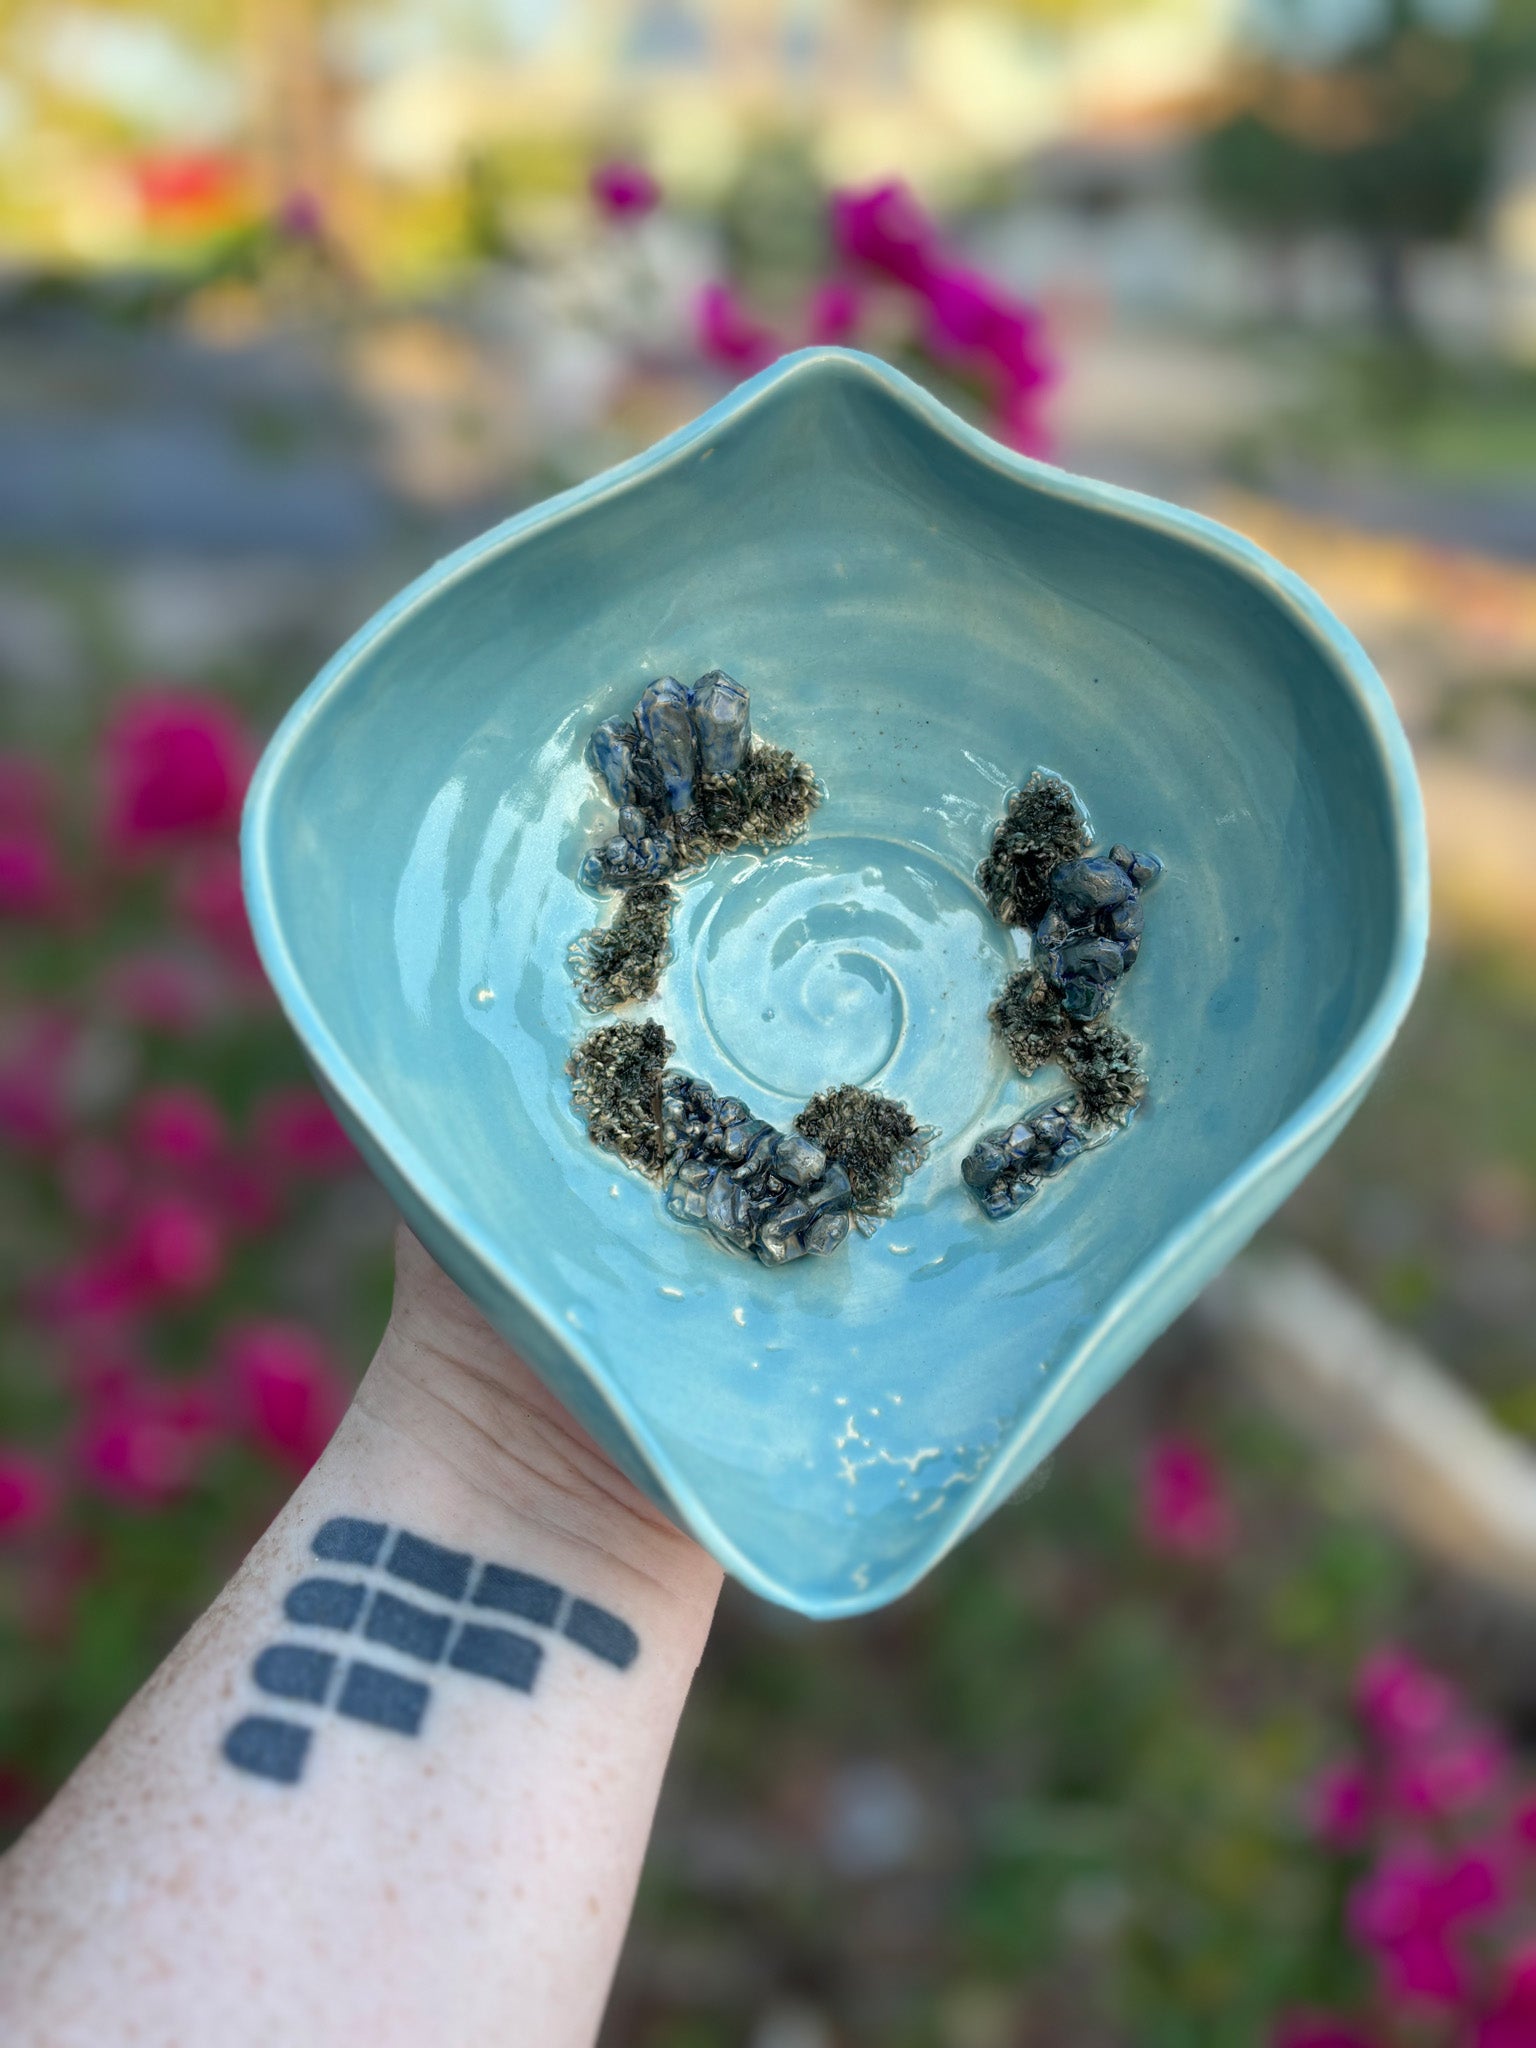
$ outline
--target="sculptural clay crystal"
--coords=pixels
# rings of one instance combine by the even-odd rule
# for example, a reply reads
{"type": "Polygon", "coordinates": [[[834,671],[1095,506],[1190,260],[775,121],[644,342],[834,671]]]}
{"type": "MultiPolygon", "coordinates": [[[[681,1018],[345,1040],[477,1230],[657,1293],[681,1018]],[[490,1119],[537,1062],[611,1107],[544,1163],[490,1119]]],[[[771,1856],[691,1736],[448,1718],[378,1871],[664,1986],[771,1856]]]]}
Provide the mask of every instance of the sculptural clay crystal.
{"type": "Polygon", "coordinates": [[[963,1162],[962,1175],[990,1217],[1011,1215],[1096,1139],[1128,1121],[1145,1095],[1138,1043],[1105,1016],[1138,954],[1143,926],[1141,895],[1162,873],[1159,860],[1116,843],[1106,855],[1090,855],[1088,826],[1068,785],[1057,777],[1037,771],[1011,799],[976,877],[1000,921],[1032,930],[1032,961],[1010,977],[988,1015],[1025,1078],[1050,1061],[1062,1067],[1072,1087],[1071,1098],[981,1138],[963,1162]]]}
{"type": "MultiPolygon", "coordinates": [[[[888,1212],[906,1175],[923,1162],[927,1139],[904,1105],[867,1090],[846,1086],[817,1095],[785,1133],[752,1114],[745,1103],[665,1064],[674,1048],[657,1022],[599,1026],[576,1047],[569,1064],[575,1105],[592,1139],[664,1185],[668,1212],[679,1220],[705,1227],[719,1244],[774,1266],[837,1250],[855,1222],[867,1228],[888,1212]]],[[[666,962],[675,892],[668,878],[700,869],[716,853],[785,843],[802,831],[819,797],[813,772],[791,753],[752,738],[748,691],[717,669],[688,687],[667,676],[647,686],[631,720],[608,719],[593,734],[587,755],[619,810],[619,832],[585,857],[581,873],[587,886],[623,892],[612,923],[585,935],[572,950],[582,1001],[598,1012],[656,995],[666,962]]]]}
{"type": "MultiPolygon", "coordinates": [[[[907,1176],[923,1164],[934,1132],[918,1125],[905,1104],[853,1085],[829,1087],[812,1098],[786,1133],[753,1114],[747,1105],[666,1064],[674,1048],[656,1021],[601,1025],[578,1044],[569,1062],[575,1106],[594,1141],[663,1185],[671,1216],[706,1228],[719,1244],[773,1266],[837,1250],[855,1223],[867,1230],[891,1211],[907,1176]]],[[[1132,1115],[1146,1092],[1138,1044],[1105,1017],[1140,948],[1143,892],[1161,873],[1160,862],[1120,845],[1093,856],[1086,821],[1068,785],[1038,770],[1009,803],[976,877],[998,919],[1032,931],[1032,962],[1011,976],[988,1014],[1023,1077],[1052,1061],[1065,1071],[1072,1094],[980,1139],[962,1163],[962,1176],[991,1218],[1015,1214],[1046,1180],[1132,1115]]],[[[747,689],[715,669],[689,687],[668,676],[647,685],[630,720],[606,719],[590,739],[588,758],[618,809],[618,831],[584,858],[580,877],[587,886],[621,895],[613,920],[576,941],[572,959],[584,1005],[599,1013],[657,994],[668,956],[675,878],[685,878],[718,853],[783,844],[800,834],[820,797],[812,770],[790,752],[753,739],[747,689]]]]}
{"type": "Polygon", "coordinates": [[[598,1012],[656,994],[667,955],[671,914],[677,899],[666,878],[700,868],[714,855],[748,845],[764,848],[787,842],[800,834],[820,797],[812,770],[791,753],[752,739],[748,690],[717,669],[688,686],[666,676],[647,686],[630,720],[606,719],[592,734],[587,755],[617,807],[619,831],[584,860],[580,877],[589,887],[626,892],[613,923],[578,940],[575,961],[585,1005],[598,1012]]]}

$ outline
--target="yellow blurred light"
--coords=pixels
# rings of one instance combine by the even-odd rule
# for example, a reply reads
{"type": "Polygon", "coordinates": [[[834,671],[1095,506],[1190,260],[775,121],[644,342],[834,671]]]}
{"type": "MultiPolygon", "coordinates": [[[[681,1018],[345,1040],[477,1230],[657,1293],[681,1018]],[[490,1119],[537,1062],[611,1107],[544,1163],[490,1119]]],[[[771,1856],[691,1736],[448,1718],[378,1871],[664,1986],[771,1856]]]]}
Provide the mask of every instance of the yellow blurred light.
{"type": "Polygon", "coordinates": [[[898,174],[926,196],[939,192],[965,170],[973,154],[946,123],[916,113],[910,105],[876,102],[831,110],[815,145],[815,158],[824,177],[832,185],[857,185],[898,174]]]}
{"type": "Polygon", "coordinates": [[[1023,33],[988,8],[949,7],[918,17],[911,30],[911,74],[919,95],[979,150],[993,156],[1007,156],[1043,139],[1059,124],[1061,63],[1032,46],[1023,33]]]}
{"type": "Polygon", "coordinates": [[[1536,187],[1525,187],[1508,196],[1496,208],[1491,225],[1491,241],[1501,261],[1536,274],[1536,187]]]}
{"type": "Polygon", "coordinates": [[[739,168],[747,140],[747,125],[740,111],[719,92],[702,83],[696,87],[665,88],[646,94],[638,110],[643,140],[642,154],[669,195],[696,204],[718,198],[729,186],[739,168]]]}

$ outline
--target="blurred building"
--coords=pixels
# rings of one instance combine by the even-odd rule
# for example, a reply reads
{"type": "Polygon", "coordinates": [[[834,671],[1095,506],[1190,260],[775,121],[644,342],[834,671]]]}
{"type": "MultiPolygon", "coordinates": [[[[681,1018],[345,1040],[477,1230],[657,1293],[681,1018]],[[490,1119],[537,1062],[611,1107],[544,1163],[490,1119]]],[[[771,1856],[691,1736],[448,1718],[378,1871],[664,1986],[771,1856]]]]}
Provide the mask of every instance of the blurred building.
{"type": "Polygon", "coordinates": [[[642,153],[683,203],[716,199],[764,131],[801,131],[829,180],[904,174],[935,197],[953,196],[1053,139],[1146,110],[1197,100],[1212,87],[1229,45],[1234,0],[1143,0],[1132,8],[958,4],[899,9],[865,0],[462,0],[442,7],[415,0],[324,7],[319,0],[246,0],[241,8],[64,6],[21,0],[5,17],[8,86],[0,98],[0,146],[8,164],[0,233],[13,255],[91,263],[129,259],[158,236],[162,243],[303,191],[385,268],[461,189],[468,166],[494,165],[507,189],[527,199],[573,191],[593,155],[642,153]]]}
{"type": "MultiPolygon", "coordinates": [[[[1370,279],[1350,237],[1310,231],[1285,242],[1224,230],[1212,220],[1195,172],[1199,137],[1231,107],[1235,57],[1264,15],[1258,0],[988,0],[464,0],[183,0],[112,5],[14,0],[0,14],[0,263],[82,269],[196,261],[212,245],[277,218],[319,221],[355,276],[388,288],[434,286],[499,237],[535,251],[569,243],[593,160],[635,154],[655,169],[680,215],[711,216],[765,140],[789,142],[828,184],[902,176],[947,210],[978,207],[978,254],[1068,316],[1220,326],[1283,318],[1329,330],[1370,316],[1370,279]]],[[[1483,233],[1413,255],[1411,287],[1424,331],[1455,352],[1536,356],[1536,113],[1527,105],[1509,125],[1483,233]]],[[[1296,15],[1331,28],[1326,56],[1362,7],[1343,0],[1296,15]]]]}

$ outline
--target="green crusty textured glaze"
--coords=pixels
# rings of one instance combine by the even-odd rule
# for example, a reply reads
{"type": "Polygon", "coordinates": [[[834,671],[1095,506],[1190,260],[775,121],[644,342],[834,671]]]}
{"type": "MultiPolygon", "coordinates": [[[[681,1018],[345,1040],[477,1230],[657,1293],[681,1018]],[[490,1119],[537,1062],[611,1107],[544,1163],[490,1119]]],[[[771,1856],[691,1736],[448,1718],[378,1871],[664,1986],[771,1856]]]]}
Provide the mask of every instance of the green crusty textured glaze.
{"type": "Polygon", "coordinates": [[[1008,453],[879,361],[822,348],[787,357],[647,453],[509,521],[432,568],[356,634],[293,707],[258,768],[243,827],[247,900],[264,964],[319,1076],[363,1153],[434,1254],[626,1469],[751,1588],[813,1616],[848,1614],[895,1598],[1012,1491],[1297,1183],[1357,1107],[1409,1004],[1425,947],[1427,884],[1421,811],[1405,739],[1363,651],[1303,584],[1243,539],[1197,515],[1008,453]],[[721,666],[750,686],[755,730],[813,763],[827,791],[805,841],[766,857],[733,855],[684,885],[661,995],[619,1014],[659,1017],[685,1065],[783,1127],[816,1088],[856,1081],[899,1095],[942,1134],[878,1236],[779,1271],[731,1257],[665,1215],[657,1190],[590,1145],[571,1107],[564,1061],[588,1018],[566,962],[570,942],[605,912],[574,880],[582,852],[612,820],[582,752],[596,721],[629,710],[647,678],[721,666]],[[1147,1045],[1150,1104],[1129,1132],[1079,1161],[1013,1220],[990,1224],[960,1182],[959,1162],[977,1135],[1051,1095],[1049,1075],[1021,1082],[988,1027],[986,1007],[1028,943],[988,917],[973,875],[1008,789],[1038,764],[1073,784],[1102,843],[1120,839],[1163,860],[1140,958],[1113,1015],[1147,1045]]]}

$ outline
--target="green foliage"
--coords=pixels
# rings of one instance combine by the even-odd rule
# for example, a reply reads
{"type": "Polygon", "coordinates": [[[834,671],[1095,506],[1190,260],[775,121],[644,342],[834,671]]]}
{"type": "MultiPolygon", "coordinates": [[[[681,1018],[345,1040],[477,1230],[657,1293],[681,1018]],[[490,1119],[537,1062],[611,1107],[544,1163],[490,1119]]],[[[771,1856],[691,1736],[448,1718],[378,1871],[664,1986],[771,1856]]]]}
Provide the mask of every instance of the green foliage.
{"type": "MultiPolygon", "coordinates": [[[[1340,1745],[1349,1674],[1368,1646],[1399,1624],[1412,1588],[1389,1542],[1319,1499],[1314,1474],[1288,1437],[1201,1382],[1199,1428],[1216,1446],[1239,1516],[1231,1550],[1209,1560],[1170,1560],[1150,1550],[1135,1505],[1146,1415],[1127,1388],[1064,1452],[1045,1487],[1004,1511],[899,1607],[854,1623],[814,1628],[728,1595],[685,1726],[609,2034],[613,2042],[692,2037],[647,2031],[658,1958],[714,1957],[716,1970],[665,2000],[668,2027],[699,2026],[699,2039],[743,2039],[759,1983],[800,1989],[849,2048],[894,2042],[1033,2041],[1016,2016],[1028,2014],[1043,2040],[1180,2048],[1255,2048],[1284,2008],[1351,2001],[1363,1968],[1342,1937],[1340,1863],[1320,1853],[1304,1821],[1307,1782],[1340,1745]],[[918,1789],[927,1823],[888,1870],[840,1867],[839,1785],[873,1763],[918,1789]]],[[[1147,1406],[1176,1416],[1181,1393],[1163,1378],[1147,1406]]]]}
{"type": "Polygon", "coordinates": [[[1401,328],[1410,322],[1401,271],[1402,251],[1416,241],[1453,238],[1471,226],[1488,187],[1499,118],[1523,72],[1524,39],[1501,15],[1479,33],[1460,36],[1435,32],[1406,0],[1393,0],[1380,27],[1328,64],[1307,69],[1272,60],[1253,63],[1242,107],[1205,139],[1200,158],[1201,184],[1211,206],[1242,227],[1281,237],[1327,228],[1357,236],[1370,252],[1384,325],[1401,328]]]}

